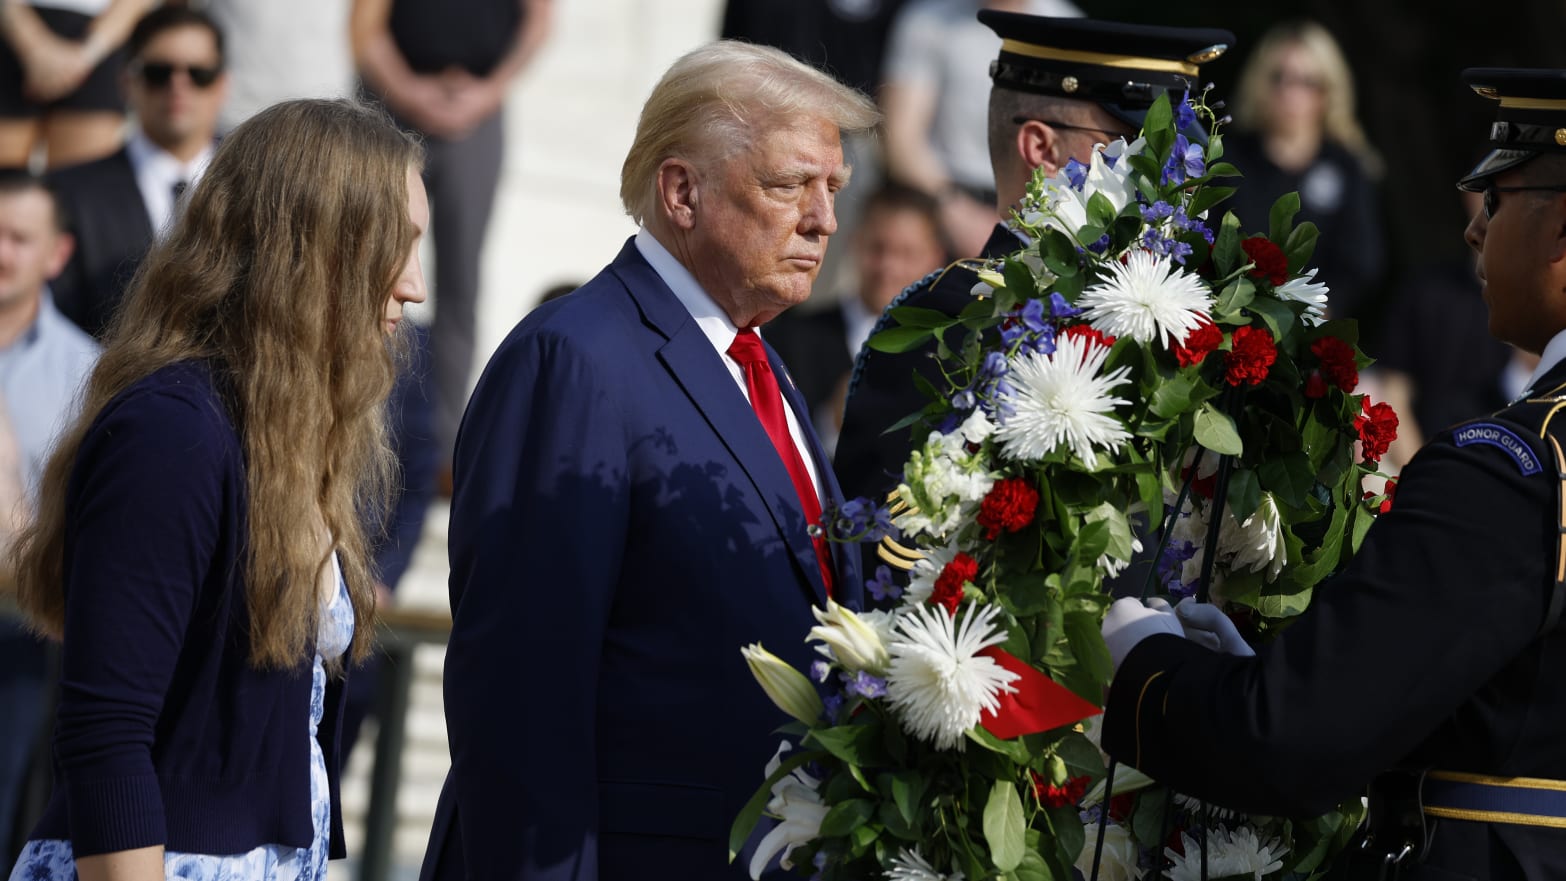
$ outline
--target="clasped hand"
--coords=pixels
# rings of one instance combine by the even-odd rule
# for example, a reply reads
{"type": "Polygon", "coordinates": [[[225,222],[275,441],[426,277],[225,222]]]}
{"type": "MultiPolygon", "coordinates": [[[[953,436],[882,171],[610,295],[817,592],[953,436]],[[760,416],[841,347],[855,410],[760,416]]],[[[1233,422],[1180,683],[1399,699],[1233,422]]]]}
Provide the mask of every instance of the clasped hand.
{"type": "Polygon", "coordinates": [[[1145,601],[1123,597],[1112,604],[1103,622],[1101,631],[1111,655],[1113,666],[1117,670],[1130,651],[1143,640],[1158,633],[1167,633],[1180,636],[1214,651],[1239,656],[1252,656],[1256,653],[1241,636],[1232,621],[1216,606],[1186,598],[1173,609],[1159,597],[1145,601]]]}

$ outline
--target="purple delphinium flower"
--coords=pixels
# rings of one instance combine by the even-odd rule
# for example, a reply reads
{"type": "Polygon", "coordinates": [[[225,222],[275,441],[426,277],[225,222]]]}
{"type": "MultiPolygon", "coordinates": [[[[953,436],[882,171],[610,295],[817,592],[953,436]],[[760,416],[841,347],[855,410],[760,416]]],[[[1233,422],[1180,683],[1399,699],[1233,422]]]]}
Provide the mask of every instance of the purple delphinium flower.
{"type": "Polygon", "coordinates": [[[1216,241],[1212,230],[1200,220],[1191,218],[1187,215],[1183,206],[1176,209],[1170,219],[1175,229],[1186,232],[1198,232],[1210,246],[1216,241]]]}
{"type": "Polygon", "coordinates": [[[1080,192],[1085,187],[1085,179],[1088,172],[1088,167],[1076,159],[1071,157],[1064,167],[1063,171],[1071,187],[1080,192]]]}
{"type": "Polygon", "coordinates": [[[1059,292],[1053,292],[1050,296],[1050,313],[1053,320],[1058,321],[1079,316],[1083,310],[1074,306],[1059,292]]]}
{"type": "Polygon", "coordinates": [[[1083,251],[1090,251],[1096,254],[1102,254],[1107,250],[1111,243],[1111,238],[1109,234],[1105,233],[1098,239],[1093,242],[1088,244],[1085,249],[1079,249],[1079,254],[1083,251]]]}
{"type": "Polygon", "coordinates": [[[1176,135],[1174,145],[1168,162],[1163,171],[1163,184],[1180,184],[1191,178],[1197,178],[1205,174],[1205,155],[1202,147],[1198,144],[1193,144],[1183,135],[1176,135]]]}
{"type": "Polygon", "coordinates": [[[903,591],[894,581],[892,571],[888,565],[879,565],[871,579],[866,582],[865,587],[875,601],[880,602],[899,599],[903,591]]]}
{"type": "Polygon", "coordinates": [[[818,682],[825,683],[830,675],[830,663],[824,660],[816,660],[811,667],[811,676],[818,682]]]}
{"type": "Polygon", "coordinates": [[[1169,218],[1174,214],[1175,208],[1165,201],[1159,200],[1149,206],[1145,206],[1140,209],[1143,220],[1150,224],[1169,218]]]}
{"type": "Polygon", "coordinates": [[[1200,549],[1191,541],[1171,541],[1165,548],[1157,563],[1157,571],[1160,582],[1164,584],[1170,594],[1181,598],[1194,595],[1194,587],[1183,584],[1180,579],[1183,564],[1194,557],[1200,549]]]}
{"type": "Polygon", "coordinates": [[[1176,128],[1180,131],[1188,130],[1196,124],[1196,112],[1189,102],[1189,93],[1187,89],[1181,99],[1174,107],[1176,128]]]}
{"type": "Polygon", "coordinates": [[[862,670],[851,674],[845,673],[841,675],[847,695],[860,697],[868,699],[886,696],[886,681],[862,670]]]}
{"type": "Polygon", "coordinates": [[[834,692],[826,694],[822,699],[823,703],[823,713],[828,722],[836,722],[841,709],[845,703],[845,699],[842,694],[834,692]]]}

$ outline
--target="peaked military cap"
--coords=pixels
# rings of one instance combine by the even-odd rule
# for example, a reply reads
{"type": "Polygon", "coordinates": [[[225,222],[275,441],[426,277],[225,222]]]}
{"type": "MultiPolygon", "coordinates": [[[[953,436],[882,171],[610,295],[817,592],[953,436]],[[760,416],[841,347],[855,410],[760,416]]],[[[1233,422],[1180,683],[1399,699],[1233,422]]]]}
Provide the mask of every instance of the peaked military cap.
{"type": "Polygon", "coordinates": [[[1498,102],[1497,120],[1492,124],[1489,139],[1492,150],[1458,184],[1460,189],[1477,192],[1486,188],[1491,177],[1545,153],[1566,154],[1566,69],[1471,68],[1463,71],[1462,78],[1478,95],[1498,102]]]}
{"type": "Polygon", "coordinates": [[[1045,17],[981,9],[977,17],[1003,39],[1002,48],[990,71],[995,88],[1092,101],[1135,128],[1140,128],[1148,109],[1160,94],[1200,91],[1199,66],[1220,57],[1234,42],[1233,33],[1219,29],[1139,25],[1080,18],[1045,17]]]}

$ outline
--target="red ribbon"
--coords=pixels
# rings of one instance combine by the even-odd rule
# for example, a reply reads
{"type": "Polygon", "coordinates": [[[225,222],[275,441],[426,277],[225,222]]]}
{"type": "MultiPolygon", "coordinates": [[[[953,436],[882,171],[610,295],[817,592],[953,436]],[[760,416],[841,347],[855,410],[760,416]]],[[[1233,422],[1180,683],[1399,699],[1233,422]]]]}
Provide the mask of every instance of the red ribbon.
{"type": "Polygon", "coordinates": [[[978,652],[1019,676],[1011,684],[1017,691],[998,695],[1000,707],[993,713],[986,711],[981,717],[980,724],[995,737],[1004,740],[1069,725],[1101,713],[1101,708],[1083,699],[1027,663],[997,647],[992,646],[978,652]]]}

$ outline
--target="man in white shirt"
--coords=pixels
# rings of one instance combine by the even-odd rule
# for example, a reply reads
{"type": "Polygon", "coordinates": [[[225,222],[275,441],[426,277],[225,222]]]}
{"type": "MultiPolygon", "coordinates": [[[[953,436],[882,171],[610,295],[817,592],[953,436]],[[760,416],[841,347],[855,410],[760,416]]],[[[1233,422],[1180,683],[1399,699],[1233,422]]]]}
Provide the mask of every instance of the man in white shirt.
{"type": "Polygon", "coordinates": [[[54,287],[59,309],[86,331],[101,337],[147,249],[171,226],[180,194],[198,181],[213,153],[219,115],[227,93],[223,34],[205,13],[182,7],[164,6],[140,20],[127,44],[129,55],[123,85],[136,122],[121,150],[106,158],[57,172],[51,180],[71,220],[78,247],[54,287]]]}

